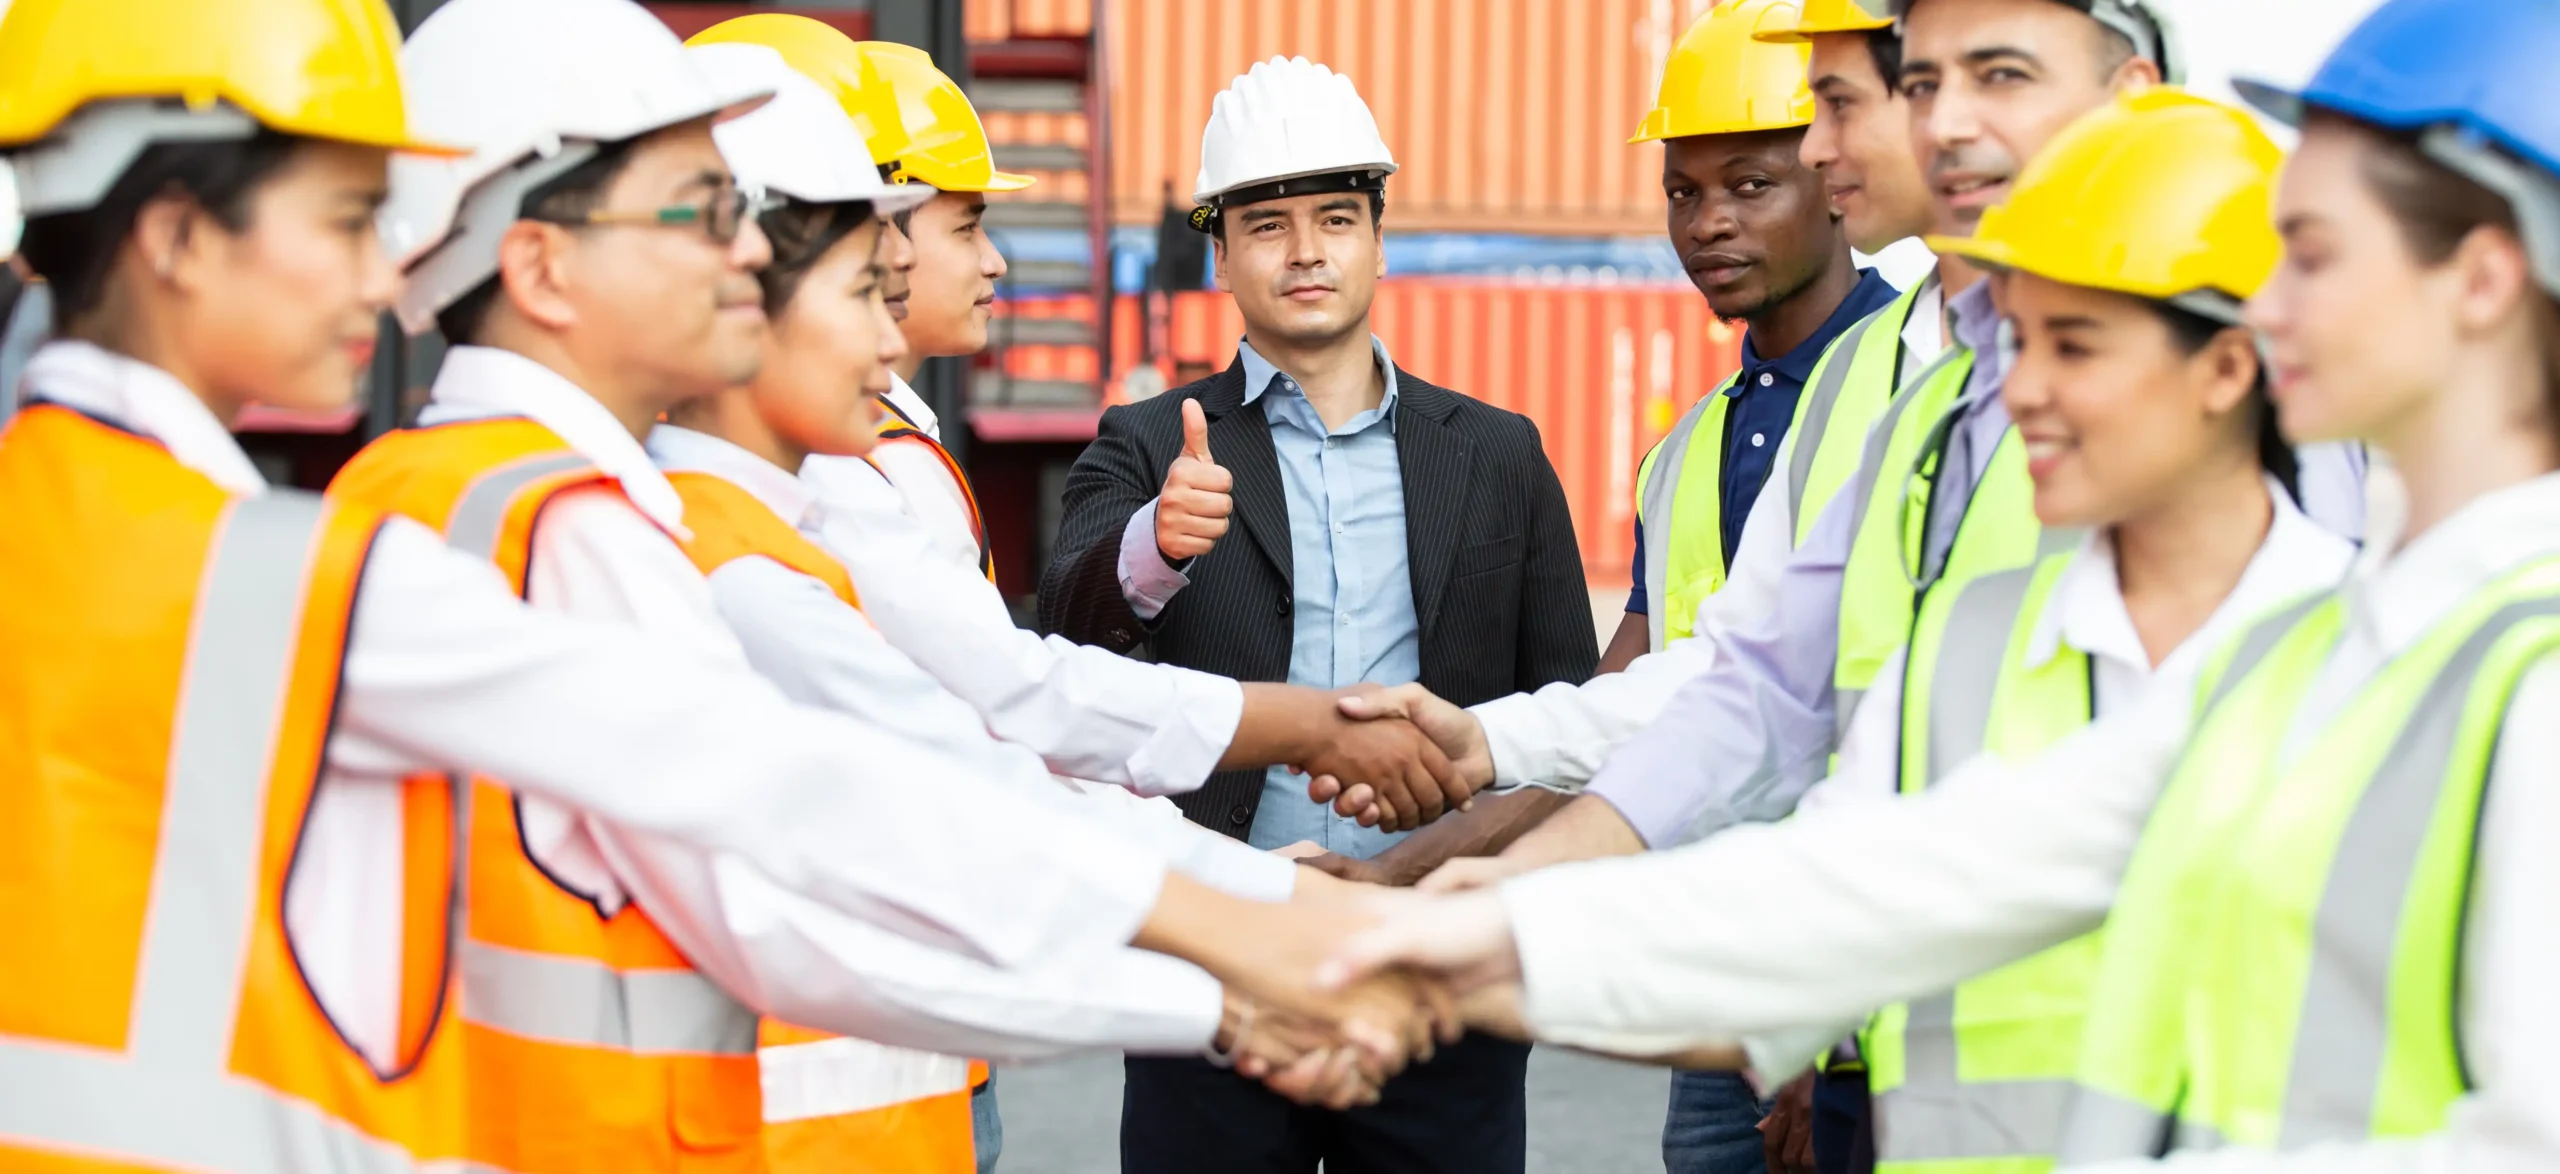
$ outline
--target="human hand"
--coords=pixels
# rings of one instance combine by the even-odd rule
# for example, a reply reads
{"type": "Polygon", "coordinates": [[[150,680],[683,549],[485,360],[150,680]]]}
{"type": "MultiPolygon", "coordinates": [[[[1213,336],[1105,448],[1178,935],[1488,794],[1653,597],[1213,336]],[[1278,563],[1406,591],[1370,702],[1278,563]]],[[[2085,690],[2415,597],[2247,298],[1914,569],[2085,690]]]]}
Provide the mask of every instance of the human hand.
{"type": "Polygon", "coordinates": [[[1295,767],[1310,776],[1309,795],[1312,802],[1331,802],[1338,814],[1387,831],[1406,831],[1432,822],[1448,810],[1471,807],[1473,793],[1439,747],[1417,727],[1403,719],[1381,718],[1373,720],[1344,720],[1319,752],[1295,767]]]}
{"type": "Polygon", "coordinates": [[[1814,1073],[1807,1073],[1782,1088],[1774,1100],[1773,1111],[1757,1126],[1763,1137],[1765,1163],[1772,1174],[1814,1174],[1817,1169],[1812,1138],[1814,1073]]]}
{"type": "Polygon", "coordinates": [[[1527,858],[1496,855],[1488,857],[1465,857],[1448,860],[1413,886],[1418,890],[1427,893],[1448,894],[1486,888],[1534,869],[1536,862],[1527,858]]]}
{"type": "Polygon", "coordinates": [[[1314,972],[1318,990],[1341,990],[1373,976],[1399,970],[1438,980],[1458,997],[1461,1022],[1487,1030],[1526,1035],[1521,1013],[1520,963],[1507,912],[1496,893],[1488,891],[1441,897],[1393,891],[1380,894],[1372,907],[1381,911],[1376,923],[1355,933],[1314,972]]]}
{"type": "Polygon", "coordinates": [[[1298,862],[1308,869],[1351,886],[1362,888],[1391,885],[1393,881],[1389,869],[1373,860],[1348,857],[1335,853],[1327,852],[1322,854],[1300,858],[1298,862]]]}
{"type": "Polygon", "coordinates": [[[1302,840],[1268,850],[1272,854],[1288,860],[1303,861],[1309,858],[1327,855],[1327,849],[1311,840],[1302,840]]]}
{"type": "Polygon", "coordinates": [[[1232,1067],[1241,1076],[1262,1081],[1294,1101],[1340,1110],[1376,1102],[1384,1073],[1359,1047],[1348,1045],[1312,1021],[1261,1005],[1230,988],[1226,991],[1219,1030],[1208,1056],[1212,1063],[1232,1067]]]}
{"type": "Polygon", "coordinates": [[[1469,711],[1443,700],[1416,682],[1384,689],[1369,689],[1344,696],[1337,704],[1343,715],[1354,720],[1407,719],[1429,737],[1450,761],[1471,793],[1491,785],[1494,780],[1494,766],[1481,721],[1469,711]]]}
{"type": "Polygon", "coordinates": [[[1184,434],[1183,452],[1171,463],[1157,501],[1154,530],[1158,551],[1169,564],[1206,554],[1227,531],[1232,510],[1232,474],[1217,464],[1210,450],[1204,413],[1196,400],[1185,400],[1181,406],[1184,434]]]}
{"type": "Polygon", "coordinates": [[[1360,902],[1326,901],[1254,906],[1254,913],[1229,926],[1235,946],[1207,968],[1262,1006],[1301,1019],[1362,1050],[1380,1081],[1414,1059],[1427,1059],[1438,1043],[1454,1041],[1464,1028],[1452,993],[1428,976],[1386,971],[1359,976],[1319,989],[1314,979],[1316,968],[1338,953],[1346,938],[1380,921],[1378,899],[1395,895],[1386,890],[1373,890],[1377,896],[1360,902]]]}

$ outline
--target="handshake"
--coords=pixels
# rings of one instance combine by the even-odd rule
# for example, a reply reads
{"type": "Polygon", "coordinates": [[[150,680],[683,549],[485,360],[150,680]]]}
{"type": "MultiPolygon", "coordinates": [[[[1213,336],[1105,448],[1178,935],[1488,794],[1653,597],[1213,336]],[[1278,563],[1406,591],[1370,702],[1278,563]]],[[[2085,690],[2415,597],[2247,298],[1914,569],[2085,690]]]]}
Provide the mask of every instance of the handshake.
{"type": "MultiPolygon", "coordinates": [[[[1331,803],[1338,814],[1387,831],[1408,831],[1434,821],[1447,812],[1470,809],[1474,794],[1493,782],[1493,765],[1480,724],[1473,716],[1415,684],[1388,688],[1366,685],[1319,696],[1327,724],[1289,764],[1309,778],[1309,798],[1316,803],[1331,803]]],[[[1248,710],[1254,707],[1255,695],[1248,686],[1248,710]]]]}

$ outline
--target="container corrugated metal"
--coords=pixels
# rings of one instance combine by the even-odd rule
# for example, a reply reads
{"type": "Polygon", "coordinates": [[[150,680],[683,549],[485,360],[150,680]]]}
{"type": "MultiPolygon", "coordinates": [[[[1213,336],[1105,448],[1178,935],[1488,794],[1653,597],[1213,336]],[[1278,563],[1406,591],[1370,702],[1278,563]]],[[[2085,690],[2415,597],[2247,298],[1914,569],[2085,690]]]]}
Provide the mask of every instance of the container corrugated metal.
{"type": "MultiPolygon", "coordinates": [[[[1592,287],[1443,280],[1391,280],[1380,284],[1372,325],[1406,371],[1533,419],[1566,491],[1588,575],[1595,584],[1623,585],[1629,580],[1637,464],[1678,418],[1738,365],[1742,328],[1715,319],[1702,298],[1688,287],[1592,287]]],[[[1224,367],[1232,360],[1244,327],[1231,299],[1214,291],[1177,295],[1162,365],[1169,386],[1224,367]]],[[[1014,374],[1030,377],[1089,377],[1091,351],[1083,352],[1081,370],[1066,352],[1040,357],[1021,347],[1007,357],[1014,374]]],[[[1114,352],[1124,377],[1139,351],[1137,299],[1122,297],[1116,306],[1114,352]]],[[[1059,299],[1028,312],[1082,315],[1081,300],[1059,299]]]]}
{"type": "MultiPolygon", "coordinates": [[[[1389,186],[1389,223],[1415,230],[1575,233],[1651,233],[1661,231],[1660,147],[1624,142],[1651,104],[1667,47],[1705,0],[1101,0],[1111,4],[1114,214],[1121,223],[1153,223],[1166,180],[1187,201],[1198,166],[1198,141],[1215,93],[1257,60],[1302,54],[1351,77],[1377,116],[1401,169],[1389,186]]],[[[1093,0],[970,0],[972,38],[1085,28],[1093,0]]],[[[1070,141],[1060,128],[1028,141],[1070,141]]]]}

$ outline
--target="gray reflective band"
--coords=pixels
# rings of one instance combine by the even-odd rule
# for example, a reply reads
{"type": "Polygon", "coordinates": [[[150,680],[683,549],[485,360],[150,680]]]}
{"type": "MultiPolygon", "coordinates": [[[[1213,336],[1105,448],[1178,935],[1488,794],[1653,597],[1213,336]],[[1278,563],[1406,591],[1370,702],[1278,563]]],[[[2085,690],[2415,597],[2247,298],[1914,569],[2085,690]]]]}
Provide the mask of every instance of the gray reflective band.
{"type": "Polygon", "coordinates": [[[1839,688],[1835,696],[1835,729],[1834,752],[1845,743],[1856,712],[1868,691],[1864,689],[1839,688]]]}
{"type": "Polygon", "coordinates": [[[1934,784],[1983,751],[2000,671],[2036,570],[2031,566],[1984,576],[1964,585],[1953,604],[1937,648],[1927,703],[1928,743],[1925,784],[1934,784]]]}
{"type": "Polygon", "coordinates": [[[2233,655],[2214,684],[2201,712],[2210,713],[2277,648],[2286,634],[2331,598],[2326,592],[2305,598],[2253,624],[2241,637],[2233,655]]]}
{"type": "MultiPolygon", "coordinates": [[[[1853,510],[1848,531],[1852,558],[1856,548],[1898,422],[1926,385],[1945,367],[1966,352],[1952,347],[1921,373],[1898,389],[1868,433],[1858,469],[1845,490],[1853,510]]],[[[1857,708],[1866,694],[1865,688],[1840,688],[1835,698],[1835,723],[1834,748],[1845,742],[1857,708]]],[[[1843,606],[1854,605],[1844,598],[1843,606]]]]}
{"type": "Polygon", "coordinates": [[[455,506],[445,531],[450,547],[493,560],[509,508],[519,491],[541,478],[592,466],[586,458],[573,454],[526,458],[493,470],[471,483],[455,506]]]}
{"type": "Polygon", "coordinates": [[[1666,644],[1666,620],[1669,610],[1667,574],[1672,543],[1673,504],[1687,453],[1700,421],[1734,380],[1730,377],[1685,413],[1655,451],[1651,476],[1643,487],[1640,513],[1645,549],[1644,581],[1647,593],[1648,650],[1660,651],[1666,644]]]}
{"type": "Polygon", "coordinates": [[[2560,615],[2560,597],[2515,602],[2494,613],[2471,634],[2437,674],[2364,791],[2339,843],[2311,932],[2315,945],[2288,1077],[2279,1148],[2286,1150],[2333,1141],[2364,1141],[2372,1136],[2372,1115],[2383,1079],[2390,1036],[2389,1000],[2396,950],[2404,918],[2443,916],[2447,910],[2409,910],[2409,898],[2448,780],[2477,675],[2496,645],[2519,624],[2560,615]]]}
{"type": "Polygon", "coordinates": [[[298,1099],[277,1094],[229,1073],[232,1036],[256,913],[269,777],[299,638],[305,581],[325,513],[321,498],[291,490],[238,501],[217,534],[200,588],[179,697],[127,1048],[118,1053],[0,1041],[0,1136],[164,1164],[254,1174],[402,1171],[418,1168],[405,1154],[298,1099]]]}
{"type": "Polygon", "coordinates": [[[2156,1158],[2169,1151],[2173,1125],[2167,1114],[2120,1096],[2083,1085],[2075,1089],[2070,1106],[2067,1127],[2056,1155],[2058,1166],[2067,1167],[2119,1160],[2156,1158]]]}
{"type": "Polygon", "coordinates": [[[468,940],[461,946],[462,1015],[467,1022],[528,1038],[648,1054],[753,1055],[756,1043],[756,1016],[701,975],[689,970],[618,971],[594,961],[530,953],[468,940]]]}
{"type": "Polygon", "coordinates": [[[1803,501],[1818,452],[1826,438],[1827,429],[1847,379],[1857,365],[1861,345],[1868,331],[1891,312],[1889,307],[1858,321],[1830,350],[1830,359],[1817,379],[1801,425],[1796,430],[1788,475],[1789,520],[1792,527],[1802,521],[1803,501]]]}

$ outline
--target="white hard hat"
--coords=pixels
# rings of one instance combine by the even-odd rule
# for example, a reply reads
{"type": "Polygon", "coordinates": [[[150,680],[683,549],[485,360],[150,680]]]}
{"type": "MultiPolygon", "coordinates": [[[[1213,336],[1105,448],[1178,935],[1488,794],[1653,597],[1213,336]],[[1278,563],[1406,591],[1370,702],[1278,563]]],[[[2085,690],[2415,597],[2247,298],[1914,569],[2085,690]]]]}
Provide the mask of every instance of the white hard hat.
{"type": "Polygon", "coordinates": [[[1195,185],[1193,227],[1207,231],[1223,207],[1321,191],[1381,190],[1383,178],[1398,169],[1372,114],[1350,80],[1304,58],[1275,58],[1256,64],[1217,95],[1202,138],[1201,165],[1195,185]]]}
{"type": "Polygon", "coordinates": [[[390,198],[378,220],[387,248],[409,274],[396,308],[406,330],[419,334],[433,325],[434,315],[497,274],[497,241],[519,214],[525,194],[592,157],[600,147],[760,101],[774,92],[770,81],[691,56],[664,23],[630,0],[452,0],[423,21],[401,52],[411,125],[420,137],[474,148],[459,160],[394,156],[390,198]]]}
{"type": "Polygon", "coordinates": [[[775,91],[771,101],[754,111],[716,125],[713,136],[742,189],[814,203],[871,202],[882,214],[892,214],[928,201],[937,191],[921,183],[888,184],[873,161],[859,129],[833,96],[814,81],[791,68],[776,49],[743,41],[690,45],[687,52],[736,77],[760,76],[775,91]]]}

